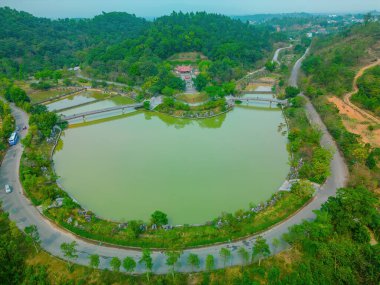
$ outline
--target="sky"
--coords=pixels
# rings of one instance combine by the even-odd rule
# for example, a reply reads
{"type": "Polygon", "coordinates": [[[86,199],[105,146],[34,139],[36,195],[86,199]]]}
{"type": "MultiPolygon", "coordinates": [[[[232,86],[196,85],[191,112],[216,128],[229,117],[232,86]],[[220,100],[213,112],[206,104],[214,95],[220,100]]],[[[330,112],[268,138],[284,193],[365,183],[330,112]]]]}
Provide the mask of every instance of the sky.
{"type": "Polygon", "coordinates": [[[36,16],[55,18],[66,18],[91,17],[100,14],[101,12],[122,11],[134,14],[143,17],[155,17],[171,13],[173,11],[203,11],[219,13],[229,15],[245,15],[263,13],[313,12],[314,13],[336,13],[367,12],[371,10],[380,10],[380,0],[227,0],[120,0],[0,0],[0,6],[6,6],[31,13],[36,16]]]}

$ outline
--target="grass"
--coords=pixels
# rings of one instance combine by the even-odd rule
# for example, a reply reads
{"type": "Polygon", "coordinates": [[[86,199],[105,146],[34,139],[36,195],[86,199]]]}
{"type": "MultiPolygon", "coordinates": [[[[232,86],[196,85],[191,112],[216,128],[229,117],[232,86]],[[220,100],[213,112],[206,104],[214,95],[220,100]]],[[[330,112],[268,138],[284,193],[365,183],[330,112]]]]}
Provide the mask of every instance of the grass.
{"type": "Polygon", "coordinates": [[[310,200],[310,196],[300,198],[295,194],[288,192],[284,192],[278,202],[273,206],[269,207],[255,216],[252,212],[247,211],[247,214],[251,212],[252,217],[242,220],[241,222],[235,221],[232,226],[225,226],[218,228],[213,224],[197,227],[186,226],[179,228],[175,228],[169,231],[161,230],[144,232],[137,238],[133,237],[128,228],[125,230],[115,230],[118,224],[113,222],[99,219],[94,219],[92,223],[87,223],[79,219],[79,223],[84,229],[77,228],[62,221],[58,221],[58,217],[62,217],[75,216],[75,211],[69,212],[62,208],[49,210],[46,214],[62,226],[76,234],[83,237],[112,244],[123,246],[158,248],[184,248],[208,245],[221,242],[227,242],[231,240],[240,238],[258,233],[269,228],[287,218],[297,211],[310,200]]]}
{"type": "Polygon", "coordinates": [[[199,52],[185,52],[181,53],[178,53],[173,55],[168,59],[169,61],[180,62],[192,62],[192,63],[196,62],[200,60],[206,60],[207,58],[206,56],[199,52]]]}
{"type": "Polygon", "coordinates": [[[35,91],[31,93],[27,93],[30,98],[32,103],[37,103],[47,99],[53,98],[66,93],[70,91],[58,90],[49,90],[45,91],[35,91]]]}
{"type": "Polygon", "coordinates": [[[121,96],[116,96],[109,99],[111,100],[118,105],[123,105],[132,104],[136,103],[136,101],[129,97],[121,96]]]}
{"type": "Polygon", "coordinates": [[[204,93],[197,93],[193,94],[181,94],[176,97],[178,99],[187,103],[195,103],[204,102],[208,100],[210,98],[204,93]]]}

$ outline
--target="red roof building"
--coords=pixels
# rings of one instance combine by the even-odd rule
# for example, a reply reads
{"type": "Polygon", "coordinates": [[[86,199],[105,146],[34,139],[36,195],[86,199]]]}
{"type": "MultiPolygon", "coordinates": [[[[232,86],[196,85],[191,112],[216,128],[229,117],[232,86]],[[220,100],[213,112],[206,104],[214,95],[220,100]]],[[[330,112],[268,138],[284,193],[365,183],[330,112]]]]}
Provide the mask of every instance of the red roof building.
{"type": "Polygon", "coordinates": [[[176,69],[177,72],[182,73],[189,73],[194,69],[190,66],[177,66],[176,69]]]}

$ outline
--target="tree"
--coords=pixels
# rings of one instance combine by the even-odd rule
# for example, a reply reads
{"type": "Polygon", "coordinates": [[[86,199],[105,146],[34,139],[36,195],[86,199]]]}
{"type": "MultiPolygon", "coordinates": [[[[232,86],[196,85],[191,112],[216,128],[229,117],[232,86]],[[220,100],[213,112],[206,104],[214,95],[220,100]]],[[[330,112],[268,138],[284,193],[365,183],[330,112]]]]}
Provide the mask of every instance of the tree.
{"type": "Polygon", "coordinates": [[[249,261],[250,255],[249,257],[249,253],[244,247],[240,247],[238,251],[238,253],[240,257],[242,260],[243,266],[247,265],[249,261]]]}
{"type": "Polygon", "coordinates": [[[100,259],[99,255],[95,254],[93,254],[89,256],[89,266],[92,268],[96,269],[98,268],[100,263],[100,259]]]}
{"type": "Polygon", "coordinates": [[[52,128],[56,125],[58,121],[58,117],[55,113],[46,111],[43,112],[34,114],[31,115],[29,122],[31,126],[32,124],[36,125],[39,130],[41,131],[44,136],[45,137],[49,137],[51,134],[52,128]]]}
{"type": "Polygon", "coordinates": [[[140,264],[144,264],[146,268],[146,275],[149,282],[149,280],[150,274],[153,267],[153,263],[151,255],[151,251],[148,249],[143,249],[142,254],[142,256],[139,261],[140,264]]]}
{"type": "Polygon", "coordinates": [[[256,240],[254,245],[252,253],[252,257],[253,259],[257,257],[259,260],[259,266],[260,266],[262,258],[268,257],[270,254],[271,253],[268,245],[266,241],[263,237],[259,236],[256,240]]]}
{"type": "Polygon", "coordinates": [[[174,95],[176,91],[174,89],[167,86],[166,86],[161,90],[163,91],[161,91],[163,95],[168,96],[172,96],[174,95]]]}
{"type": "Polygon", "coordinates": [[[136,267],[136,261],[131,257],[126,257],[123,261],[123,267],[128,273],[132,273],[135,269],[136,267]]]}
{"type": "Polygon", "coordinates": [[[215,266],[215,262],[214,257],[213,255],[208,255],[206,258],[206,269],[207,271],[211,271],[213,270],[215,266]]]}
{"type": "Polygon", "coordinates": [[[223,84],[222,87],[224,91],[224,94],[230,95],[234,95],[236,92],[236,83],[232,82],[227,82],[223,84]]]}
{"type": "Polygon", "coordinates": [[[209,82],[207,76],[201,73],[194,79],[193,80],[195,86],[197,91],[201,92],[202,91],[203,91],[208,84],[209,82]]]}
{"type": "Polygon", "coordinates": [[[276,69],[277,63],[273,61],[267,61],[265,65],[265,68],[270,72],[272,72],[276,69]]]}
{"type": "Polygon", "coordinates": [[[298,182],[294,183],[291,187],[291,193],[293,193],[299,197],[301,198],[312,195],[313,194],[315,190],[312,184],[307,180],[299,180],[298,182]]]}
{"type": "Polygon", "coordinates": [[[152,224],[161,225],[166,225],[168,223],[168,219],[166,214],[162,212],[157,210],[151,216],[151,222],[152,224]]]}
{"type": "Polygon", "coordinates": [[[118,272],[120,271],[121,261],[118,257],[113,257],[110,262],[110,264],[112,268],[113,271],[118,272]]]}
{"type": "Polygon", "coordinates": [[[190,253],[187,259],[188,265],[190,265],[192,269],[193,272],[195,268],[199,268],[200,265],[200,261],[198,255],[191,253],[190,253]]]}
{"type": "Polygon", "coordinates": [[[8,101],[13,102],[18,106],[25,102],[30,102],[30,98],[29,98],[24,90],[16,86],[13,86],[13,85],[6,89],[5,93],[5,97],[8,101]]]}
{"type": "Polygon", "coordinates": [[[276,249],[280,246],[281,242],[278,238],[274,238],[272,241],[272,244],[275,249],[276,249]]]}
{"type": "Polygon", "coordinates": [[[70,263],[70,260],[74,260],[78,258],[77,251],[76,246],[77,248],[77,244],[76,241],[74,241],[70,243],[62,243],[60,247],[62,252],[67,259],[69,271],[72,271],[72,263],[70,263]]]}
{"type": "Polygon", "coordinates": [[[177,251],[169,251],[165,253],[167,257],[166,264],[171,267],[171,273],[174,280],[175,266],[178,262],[179,259],[181,255],[181,253],[177,251]]]}
{"type": "Polygon", "coordinates": [[[287,86],[285,89],[285,97],[288,98],[293,98],[297,96],[300,92],[300,90],[296,87],[291,86],[287,86]]]}
{"type": "Polygon", "coordinates": [[[32,226],[25,227],[25,233],[28,241],[32,243],[34,243],[33,244],[35,248],[37,253],[39,252],[38,247],[41,241],[40,240],[40,236],[36,225],[30,225],[32,226]]]}
{"type": "Polygon", "coordinates": [[[150,110],[151,104],[150,106],[150,101],[146,100],[148,101],[144,101],[143,106],[145,110],[150,110]]]}
{"type": "Polygon", "coordinates": [[[223,259],[224,267],[226,266],[227,260],[228,262],[231,258],[231,251],[229,249],[225,248],[221,248],[219,253],[222,259],[223,259]]]}

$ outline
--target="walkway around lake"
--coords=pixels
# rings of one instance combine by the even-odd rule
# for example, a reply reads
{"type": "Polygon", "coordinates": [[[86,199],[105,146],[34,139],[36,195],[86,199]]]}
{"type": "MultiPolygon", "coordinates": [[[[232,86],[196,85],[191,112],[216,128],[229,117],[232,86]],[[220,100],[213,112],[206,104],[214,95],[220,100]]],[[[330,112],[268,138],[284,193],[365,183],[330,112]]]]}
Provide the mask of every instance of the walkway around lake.
{"type": "MultiPolygon", "coordinates": [[[[19,180],[19,168],[23,147],[19,144],[8,150],[0,170],[0,185],[11,184],[14,190],[11,194],[0,193],[0,197],[3,202],[3,209],[9,213],[9,218],[16,223],[17,227],[23,230],[26,226],[36,225],[40,234],[41,246],[52,255],[65,259],[60,249],[61,243],[77,242],[78,256],[76,263],[88,266],[90,254],[98,254],[100,258],[100,269],[110,268],[110,261],[114,256],[123,259],[128,256],[138,261],[142,254],[140,249],[122,248],[114,246],[105,246],[98,243],[80,238],[57,226],[44,217],[25,195],[19,180]]],[[[314,200],[289,218],[260,234],[268,241],[274,254],[286,248],[285,243],[276,249],[271,245],[274,239],[279,239],[288,231],[289,227],[301,223],[304,219],[309,220],[315,218],[314,210],[320,209],[321,205],[326,202],[329,197],[336,195],[336,190],[346,185],[348,171],[343,158],[326,128],[312,104],[307,100],[306,108],[310,122],[319,127],[323,134],[321,141],[322,147],[334,150],[334,156],[331,165],[331,175],[326,182],[316,194],[314,200]]],[[[184,273],[192,271],[186,260],[191,253],[197,254],[202,262],[199,271],[204,270],[206,257],[210,254],[214,256],[216,268],[221,268],[225,265],[219,254],[220,249],[226,247],[230,249],[233,254],[229,265],[241,265],[242,261],[238,253],[238,248],[243,247],[251,253],[257,234],[237,241],[184,250],[179,261],[183,265],[176,270],[184,273]]],[[[166,263],[166,255],[161,251],[154,251],[152,255],[153,261],[153,273],[164,274],[168,273],[171,269],[166,263]]],[[[28,114],[11,104],[12,112],[20,129],[28,123],[28,114]]],[[[294,66],[290,80],[290,84],[296,86],[303,56],[294,66]]],[[[145,268],[138,263],[136,273],[145,273],[145,268]]],[[[20,131],[20,137],[25,137],[27,131],[20,131]]]]}

